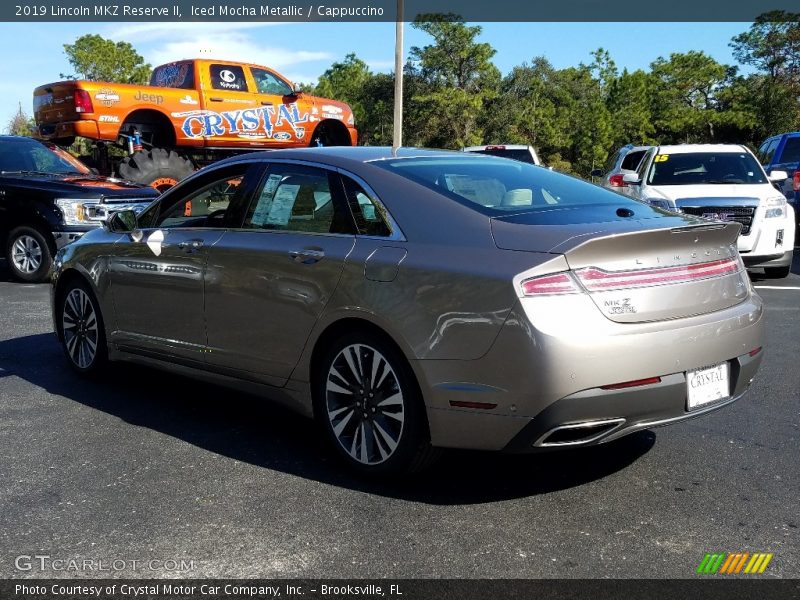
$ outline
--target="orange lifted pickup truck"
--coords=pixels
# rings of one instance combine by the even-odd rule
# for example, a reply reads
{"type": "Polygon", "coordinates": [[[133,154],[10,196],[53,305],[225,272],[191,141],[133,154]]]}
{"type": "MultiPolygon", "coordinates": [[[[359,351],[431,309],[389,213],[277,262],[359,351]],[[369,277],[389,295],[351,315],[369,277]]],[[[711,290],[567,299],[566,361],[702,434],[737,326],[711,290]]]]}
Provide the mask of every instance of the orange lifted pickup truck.
{"type": "Polygon", "coordinates": [[[62,145],[71,145],[77,136],[95,140],[93,162],[100,172],[165,189],[203,165],[245,151],[306,146],[356,145],[357,137],[352,110],[345,103],[309,95],[295,87],[276,71],[257,65],[222,60],[194,59],[165,64],[154,69],[149,86],[78,80],[63,81],[39,86],[34,90],[34,113],[40,137],[62,145]],[[107,151],[110,145],[122,146],[127,155],[120,159],[107,151]]]}

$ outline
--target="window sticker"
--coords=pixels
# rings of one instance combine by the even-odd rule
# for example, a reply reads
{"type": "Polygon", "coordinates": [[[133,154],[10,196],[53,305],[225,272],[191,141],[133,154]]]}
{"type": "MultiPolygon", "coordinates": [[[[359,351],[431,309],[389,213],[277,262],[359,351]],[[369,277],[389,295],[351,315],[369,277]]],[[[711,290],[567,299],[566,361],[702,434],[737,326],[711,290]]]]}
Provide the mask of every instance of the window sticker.
{"type": "Polygon", "coordinates": [[[251,218],[251,224],[263,227],[267,221],[275,192],[282,178],[281,174],[271,174],[268,178],[260,196],[255,211],[251,218]]]}
{"type": "Polygon", "coordinates": [[[654,160],[654,162],[666,162],[670,159],[669,158],[670,155],[667,154],[663,155],[657,155],[654,160]]]}
{"type": "Polygon", "coordinates": [[[269,208],[269,213],[264,224],[268,225],[287,226],[289,222],[293,207],[301,185],[282,185],[276,192],[269,208]]]}

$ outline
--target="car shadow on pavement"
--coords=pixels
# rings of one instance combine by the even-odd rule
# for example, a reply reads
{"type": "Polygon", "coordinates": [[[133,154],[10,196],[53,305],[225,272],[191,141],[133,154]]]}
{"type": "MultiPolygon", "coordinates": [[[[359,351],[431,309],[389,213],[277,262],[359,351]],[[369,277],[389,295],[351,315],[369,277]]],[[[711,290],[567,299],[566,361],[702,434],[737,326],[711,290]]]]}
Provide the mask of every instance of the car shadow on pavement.
{"type": "Polygon", "coordinates": [[[543,494],[582,485],[622,470],[648,452],[655,442],[655,433],[642,431],[617,441],[582,451],[570,450],[532,455],[521,455],[453,450],[443,452],[442,458],[427,471],[412,477],[393,480],[366,480],[350,473],[333,453],[312,421],[261,398],[153,369],[127,364],[113,364],[105,377],[95,380],[81,378],[69,369],[53,334],[40,334],[0,341],[0,387],[4,378],[16,376],[67,401],[76,402],[119,418],[130,424],[151,429],[184,441],[204,450],[272,470],[372,494],[432,504],[472,504],[543,494]]]}

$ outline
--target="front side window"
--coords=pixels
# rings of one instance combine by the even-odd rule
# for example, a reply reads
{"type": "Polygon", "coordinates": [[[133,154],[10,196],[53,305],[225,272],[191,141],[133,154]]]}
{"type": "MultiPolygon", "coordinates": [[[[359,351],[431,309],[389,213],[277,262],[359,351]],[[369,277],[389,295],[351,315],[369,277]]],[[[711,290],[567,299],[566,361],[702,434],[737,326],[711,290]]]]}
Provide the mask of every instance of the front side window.
{"type": "Polygon", "coordinates": [[[162,205],[161,213],[156,221],[155,226],[162,228],[195,227],[225,227],[227,212],[233,200],[241,190],[244,177],[243,173],[227,173],[204,184],[201,188],[187,195],[181,194],[178,187],[168,196],[172,201],[167,205],[162,205]]]}
{"type": "Polygon", "coordinates": [[[770,163],[773,157],[779,141],[778,138],[770,141],[765,142],[759,149],[758,154],[758,158],[762,165],[765,165],[770,163]]]}
{"type": "Polygon", "coordinates": [[[732,184],[759,184],[767,182],[761,166],[752,155],[746,152],[693,152],[674,154],[657,154],[653,159],[649,172],[647,181],[652,186],[667,185],[732,184]]]}
{"type": "Polygon", "coordinates": [[[240,92],[248,92],[247,84],[245,79],[244,70],[241,66],[218,64],[212,64],[210,67],[211,84],[213,89],[240,92]]]}
{"type": "Polygon", "coordinates": [[[284,96],[292,93],[292,89],[290,85],[267,70],[253,67],[251,72],[255,81],[258,93],[284,96]]]}
{"type": "Polygon", "coordinates": [[[244,228],[312,233],[350,233],[352,229],[348,215],[342,211],[335,200],[331,183],[333,175],[324,170],[296,165],[275,164],[271,166],[263,183],[245,217],[244,228]]]}

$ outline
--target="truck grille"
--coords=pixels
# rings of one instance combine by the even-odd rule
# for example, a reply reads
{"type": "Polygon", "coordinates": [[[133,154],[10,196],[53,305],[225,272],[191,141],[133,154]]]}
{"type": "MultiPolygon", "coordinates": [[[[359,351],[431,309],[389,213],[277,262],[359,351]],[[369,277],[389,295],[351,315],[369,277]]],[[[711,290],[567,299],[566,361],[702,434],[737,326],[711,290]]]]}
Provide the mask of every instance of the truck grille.
{"type": "Polygon", "coordinates": [[[715,220],[730,221],[734,221],[739,223],[743,226],[740,235],[745,236],[750,233],[756,207],[752,206],[680,206],[683,213],[715,220]]]}

